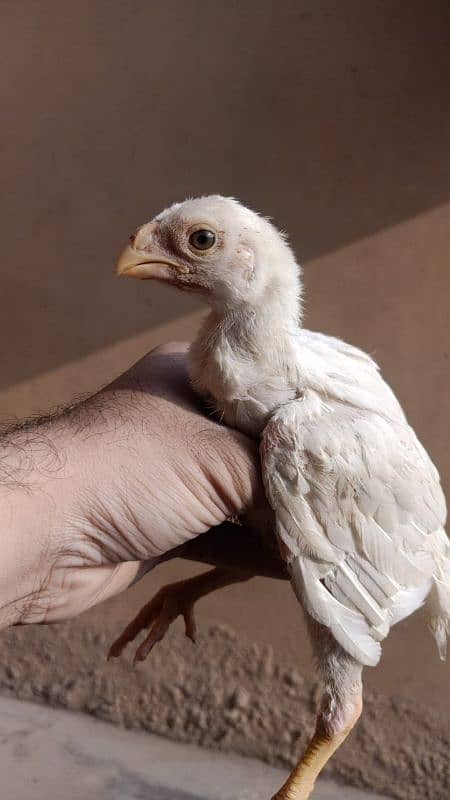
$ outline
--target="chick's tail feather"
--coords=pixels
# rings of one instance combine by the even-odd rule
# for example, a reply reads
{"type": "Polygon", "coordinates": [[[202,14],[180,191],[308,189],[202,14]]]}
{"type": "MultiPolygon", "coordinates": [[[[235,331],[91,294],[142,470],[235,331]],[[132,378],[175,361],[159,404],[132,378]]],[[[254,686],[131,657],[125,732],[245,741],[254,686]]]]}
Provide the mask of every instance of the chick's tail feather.
{"type": "Polygon", "coordinates": [[[381,653],[380,643],[373,637],[373,631],[361,613],[347,606],[334,597],[320,577],[320,565],[314,563],[301,557],[295,557],[288,565],[292,586],[300,602],[309,615],[318,622],[328,628],[342,648],[357,661],[363,665],[374,666],[378,663],[381,653]]]}
{"type": "Polygon", "coordinates": [[[428,625],[436,641],[440,659],[444,661],[447,655],[447,640],[450,635],[450,579],[445,582],[435,578],[433,584],[430,594],[429,601],[430,616],[428,625]]]}
{"type": "Polygon", "coordinates": [[[450,543],[444,530],[443,532],[446,540],[445,545],[445,550],[439,559],[437,566],[436,572],[433,577],[433,582],[428,601],[428,607],[430,614],[429,623],[429,627],[435,638],[441,660],[445,660],[447,655],[447,640],[450,635],[450,543]]]}

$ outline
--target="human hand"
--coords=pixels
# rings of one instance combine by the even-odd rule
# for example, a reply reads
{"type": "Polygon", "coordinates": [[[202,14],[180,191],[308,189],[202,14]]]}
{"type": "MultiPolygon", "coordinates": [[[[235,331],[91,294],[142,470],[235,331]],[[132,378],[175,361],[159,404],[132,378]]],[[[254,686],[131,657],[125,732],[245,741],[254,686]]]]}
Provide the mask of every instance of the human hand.
{"type": "Polygon", "coordinates": [[[33,422],[9,432],[1,443],[0,498],[4,520],[10,520],[2,570],[6,580],[0,581],[0,622],[4,625],[16,623],[48,622],[66,619],[123,590],[176,548],[234,515],[239,515],[261,498],[256,442],[223,426],[204,413],[188,382],[185,359],[186,346],[167,345],[150,353],[110,385],[91,398],[48,420],[33,422]],[[9,480],[1,482],[6,469],[9,480]]]}

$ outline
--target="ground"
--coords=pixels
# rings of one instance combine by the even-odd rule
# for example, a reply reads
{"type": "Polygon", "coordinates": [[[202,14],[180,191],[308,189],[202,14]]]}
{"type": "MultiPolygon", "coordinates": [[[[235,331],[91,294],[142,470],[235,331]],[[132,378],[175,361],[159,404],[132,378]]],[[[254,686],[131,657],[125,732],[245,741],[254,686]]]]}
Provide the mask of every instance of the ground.
{"type": "MultiPolygon", "coordinates": [[[[178,625],[156,649],[148,661],[133,669],[131,648],[117,661],[105,662],[108,647],[121,628],[115,625],[106,630],[101,614],[95,625],[92,616],[59,625],[8,629],[0,635],[0,693],[5,697],[25,699],[89,713],[104,721],[149,734],[158,734],[189,745],[196,744],[210,750],[208,758],[214,759],[213,751],[231,752],[258,759],[286,771],[295,763],[312,730],[319,688],[315,681],[292,664],[282,661],[271,647],[244,638],[225,626],[201,626],[197,646],[186,639],[178,625]]],[[[406,698],[390,697],[367,689],[363,716],[355,730],[330,763],[325,778],[400,800],[447,800],[450,796],[450,733],[447,714],[406,698]]],[[[111,737],[116,735],[111,725],[111,737]]]]}
{"type": "MultiPolygon", "coordinates": [[[[2,775],[2,790],[9,800],[46,800],[50,797],[70,800],[141,800],[268,800],[285,778],[285,771],[273,768],[251,759],[208,752],[197,747],[178,744],[150,734],[126,731],[98,721],[88,716],[9,699],[1,698],[0,703],[0,768],[2,775]]],[[[384,800],[380,796],[322,781],[316,788],[315,800],[384,800]]]]}

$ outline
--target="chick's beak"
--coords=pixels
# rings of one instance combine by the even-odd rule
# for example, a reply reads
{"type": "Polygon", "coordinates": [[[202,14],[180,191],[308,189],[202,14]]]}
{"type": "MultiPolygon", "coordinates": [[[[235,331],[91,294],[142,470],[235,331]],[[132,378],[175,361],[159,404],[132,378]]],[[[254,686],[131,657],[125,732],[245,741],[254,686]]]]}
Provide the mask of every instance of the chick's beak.
{"type": "Polygon", "coordinates": [[[183,265],[168,261],[164,254],[154,245],[150,248],[146,246],[145,250],[137,249],[132,243],[124,249],[119,258],[117,265],[117,275],[122,276],[131,277],[145,280],[148,279],[173,280],[176,275],[182,273],[186,273],[189,271],[187,267],[183,265]]]}

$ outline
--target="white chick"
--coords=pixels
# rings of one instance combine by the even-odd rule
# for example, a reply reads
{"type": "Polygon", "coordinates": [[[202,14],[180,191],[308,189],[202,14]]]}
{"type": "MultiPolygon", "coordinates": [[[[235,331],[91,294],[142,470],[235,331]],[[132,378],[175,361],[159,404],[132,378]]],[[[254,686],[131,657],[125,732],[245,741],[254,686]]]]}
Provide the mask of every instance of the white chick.
{"type": "Polygon", "coordinates": [[[212,308],[189,352],[190,373],[195,390],[211,400],[225,423],[261,439],[261,465],[267,498],[275,514],[275,535],[296,595],[308,618],[311,639],[325,688],[314,735],[303,757],[276,796],[281,800],[305,800],[312,792],[317,775],[354,726],[362,710],[362,667],[379,662],[382,642],[393,625],[426,603],[440,654],[444,657],[450,622],[450,546],[445,530],[446,508],[438,473],[405,417],[401,407],[370,356],[340,340],[301,328],[301,270],[285,237],[268,221],[231,198],[208,196],[173,205],[138,230],[120,259],[118,273],[144,279],[157,279],[186,290],[202,292],[212,308]]]}

